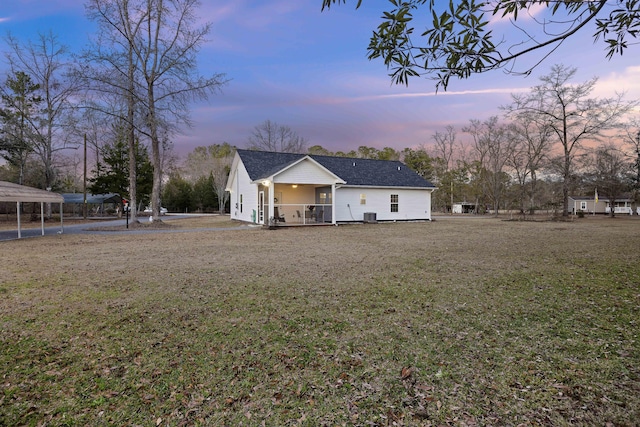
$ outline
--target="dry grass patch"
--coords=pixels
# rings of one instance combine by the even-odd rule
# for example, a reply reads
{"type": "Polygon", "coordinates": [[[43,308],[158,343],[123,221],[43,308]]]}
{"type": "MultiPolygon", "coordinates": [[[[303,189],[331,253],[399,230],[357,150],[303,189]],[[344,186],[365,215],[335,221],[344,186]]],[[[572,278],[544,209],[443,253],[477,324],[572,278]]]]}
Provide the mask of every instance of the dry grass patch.
{"type": "Polygon", "coordinates": [[[3,260],[0,278],[0,370],[3,374],[0,395],[0,425],[494,425],[634,425],[640,417],[640,351],[638,340],[640,250],[640,220],[583,220],[570,223],[512,222],[484,219],[310,228],[233,230],[105,236],[64,235],[2,243],[3,260]]]}
{"type": "MultiPolygon", "coordinates": [[[[191,217],[181,217],[177,219],[172,215],[163,216],[160,222],[149,222],[149,216],[139,216],[137,223],[129,222],[129,228],[152,228],[171,227],[180,229],[193,228],[222,228],[237,227],[240,223],[235,221],[231,221],[228,215],[210,215],[195,215],[191,217]]],[[[110,218],[90,218],[86,219],[78,218],[63,218],[63,226],[74,225],[85,225],[89,228],[94,228],[95,224],[120,220],[124,220],[125,218],[108,217],[110,218]]],[[[13,230],[17,229],[17,220],[15,214],[11,215],[0,215],[0,230],[13,230]]],[[[30,216],[24,214],[21,224],[21,229],[40,229],[41,225],[40,219],[32,220],[30,216]]],[[[60,223],[59,217],[55,216],[51,219],[45,219],[45,227],[59,227],[60,223]]],[[[108,226],[100,225],[101,229],[109,228],[115,231],[122,231],[126,230],[126,225],[108,226]]]]}

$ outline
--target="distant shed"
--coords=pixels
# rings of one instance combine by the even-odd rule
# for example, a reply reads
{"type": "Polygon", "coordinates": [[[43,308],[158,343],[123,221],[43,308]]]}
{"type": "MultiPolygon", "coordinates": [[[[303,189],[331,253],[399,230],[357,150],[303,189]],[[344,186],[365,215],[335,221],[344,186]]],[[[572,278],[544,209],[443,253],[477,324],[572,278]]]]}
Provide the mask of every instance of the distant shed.
{"type": "Polygon", "coordinates": [[[462,214],[475,213],[476,205],[473,203],[463,202],[453,203],[452,213],[457,214],[462,214]]]}

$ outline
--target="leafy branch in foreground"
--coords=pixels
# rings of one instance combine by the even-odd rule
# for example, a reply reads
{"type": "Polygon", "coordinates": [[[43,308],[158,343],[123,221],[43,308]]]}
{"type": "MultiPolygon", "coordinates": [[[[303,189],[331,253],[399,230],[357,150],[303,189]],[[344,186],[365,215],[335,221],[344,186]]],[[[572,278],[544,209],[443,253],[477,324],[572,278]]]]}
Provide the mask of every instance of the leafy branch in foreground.
{"type": "MultiPolygon", "coordinates": [[[[432,0],[390,0],[391,9],[383,12],[382,21],[372,35],[368,48],[368,59],[381,58],[389,70],[393,83],[408,85],[409,78],[428,75],[436,81],[436,88],[442,87],[446,90],[451,77],[467,78],[472,75],[498,69],[505,69],[510,73],[514,73],[516,60],[539,52],[542,56],[523,68],[519,73],[528,74],[566,40],[583,29],[590,22],[595,22],[596,30],[593,35],[594,41],[603,40],[606,45],[606,57],[610,59],[617,54],[622,54],[640,34],[640,0],[559,1],[539,0],[516,1],[510,0],[485,1],[465,0],[445,3],[432,0]],[[507,19],[522,37],[510,35],[494,37],[495,22],[507,19]],[[427,28],[422,33],[416,33],[416,26],[427,28]],[[530,28],[530,22],[534,23],[535,28],[530,28]]],[[[328,9],[334,4],[346,3],[346,0],[323,0],[322,10],[328,9]]],[[[355,8],[360,8],[364,0],[358,0],[355,8]]]]}

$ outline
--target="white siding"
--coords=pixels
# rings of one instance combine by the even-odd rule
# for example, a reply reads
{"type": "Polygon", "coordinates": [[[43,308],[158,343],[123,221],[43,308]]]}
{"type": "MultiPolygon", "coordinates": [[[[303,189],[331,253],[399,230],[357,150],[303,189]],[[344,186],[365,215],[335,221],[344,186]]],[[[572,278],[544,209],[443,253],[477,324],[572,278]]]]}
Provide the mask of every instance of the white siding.
{"type": "Polygon", "coordinates": [[[336,190],[336,220],[340,222],[347,221],[362,221],[366,212],[376,213],[377,220],[381,221],[404,220],[431,220],[430,208],[431,204],[431,190],[423,189],[373,188],[343,187],[336,190]],[[391,194],[398,194],[398,212],[391,212],[391,194]],[[366,205],[360,204],[360,194],[366,194],[366,205]]]}
{"type": "MultiPolygon", "coordinates": [[[[373,188],[343,186],[336,188],[333,202],[335,206],[335,222],[363,221],[365,213],[374,212],[379,221],[408,220],[431,220],[431,189],[373,188]],[[391,212],[391,195],[398,195],[398,212],[391,212]],[[360,204],[360,194],[366,194],[366,204],[360,204]]],[[[310,159],[305,159],[272,177],[274,182],[268,187],[264,187],[265,195],[265,219],[269,217],[269,191],[274,191],[274,196],[279,199],[273,205],[278,206],[280,215],[285,215],[289,220],[298,208],[295,204],[314,204],[316,187],[329,187],[341,180],[310,159]],[[291,184],[298,184],[295,190],[291,184]]],[[[247,222],[253,222],[258,209],[258,194],[263,185],[252,182],[242,161],[234,159],[236,169],[232,170],[228,185],[231,192],[231,218],[247,222]]]]}
{"type": "Polygon", "coordinates": [[[276,183],[305,184],[319,184],[330,185],[336,181],[335,177],[330,174],[320,166],[309,160],[306,159],[277,175],[273,178],[276,183]]]}
{"type": "Polygon", "coordinates": [[[256,184],[252,184],[245,167],[242,162],[239,162],[236,171],[236,175],[232,181],[231,206],[231,218],[234,219],[243,221],[252,222],[252,214],[255,209],[257,213],[258,201],[258,192],[256,184]],[[242,196],[242,212],[241,209],[241,194],[242,196]]]}

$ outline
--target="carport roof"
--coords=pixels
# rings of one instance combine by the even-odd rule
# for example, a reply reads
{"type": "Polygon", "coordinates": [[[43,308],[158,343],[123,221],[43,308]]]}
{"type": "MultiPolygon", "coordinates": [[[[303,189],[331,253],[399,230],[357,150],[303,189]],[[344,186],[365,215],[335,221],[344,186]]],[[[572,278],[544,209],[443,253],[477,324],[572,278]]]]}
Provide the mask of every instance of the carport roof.
{"type": "MultiPolygon", "coordinates": [[[[115,203],[121,203],[122,199],[120,195],[116,193],[109,193],[105,194],[86,194],[88,204],[115,203]]],[[[80,204],[84,203],[84,193],[63,193],[64,203],[70,204],[73,203],[80,204]]]]}
{"type": "Polygon", "coordinates": [[[57,203],[63,203],[64,199],[60,194],[42,190],[31,187],[16,184],[4,181],[0,181],[0,202],[34,202],[57,203]]]}

